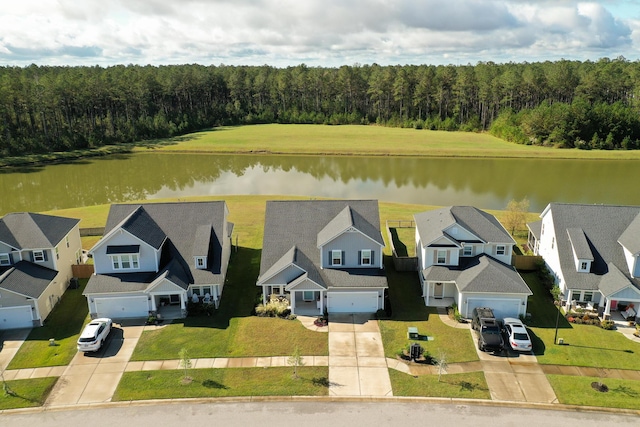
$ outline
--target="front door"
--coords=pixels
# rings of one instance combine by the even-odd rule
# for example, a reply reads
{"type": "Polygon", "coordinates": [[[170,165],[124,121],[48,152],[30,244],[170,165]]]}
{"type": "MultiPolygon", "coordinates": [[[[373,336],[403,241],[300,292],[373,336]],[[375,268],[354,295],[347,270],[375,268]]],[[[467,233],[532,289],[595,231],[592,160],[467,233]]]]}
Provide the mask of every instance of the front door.
{"type": "Polygon", "coordinates": [[[443,283],[435,283],[434,288],[434,298],[437,299],[442,299],[443,297],[444,291],[444,287],[443,283]]]}

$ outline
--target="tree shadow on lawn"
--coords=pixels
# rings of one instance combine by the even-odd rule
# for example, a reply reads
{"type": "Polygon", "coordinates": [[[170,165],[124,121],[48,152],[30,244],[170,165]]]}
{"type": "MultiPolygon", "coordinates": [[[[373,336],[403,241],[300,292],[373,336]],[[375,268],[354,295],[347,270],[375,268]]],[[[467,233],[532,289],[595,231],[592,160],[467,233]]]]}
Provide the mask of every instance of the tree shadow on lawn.
{"type": "Polygon", "coordinates": [[[620,385],[615,388],[609,388],[609,392],[612,393],[619,393],[633,398],[637,398],[640,394],[636,391],[630,388],[623,385],[620,385]]]}
{"type": "Polygon", "coordinates": [[[226,390],[230,388],[229,387],[225,385],[214,380],[208,379],[203,381],[202,382],[202,386],[206,388],[215,389],[222,389],[226,390]]]}

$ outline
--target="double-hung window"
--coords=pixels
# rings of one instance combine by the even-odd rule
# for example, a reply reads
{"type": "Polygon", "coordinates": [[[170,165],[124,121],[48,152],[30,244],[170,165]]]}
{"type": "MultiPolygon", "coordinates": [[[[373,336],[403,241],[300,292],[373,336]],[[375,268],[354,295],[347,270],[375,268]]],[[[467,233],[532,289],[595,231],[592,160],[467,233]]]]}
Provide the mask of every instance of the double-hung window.
{"type": "Polygon", "coordinates": [[[437,253],[437,264],[445,264],[446,262],[446,257],[447,251],[445,250],[438,250],[437,253]]]}
{"type": "Polygon", "coordinates": [[[361,265],[371,265],[373,264],[372,259],[372,251],[370,250],[362,250],[361,253],[361,265]]]}
{"type": "Polygon", "coordinates": [[[332,250],[331,253],[331,265],[342,265],[343,262],[342,257],[342,251],[340,250],[332,250]]]}
{"type": "Polygon", "coordinates": [[[33,258],[34,262],[45,262],[45,258],[44,251],[42,250],[34,250],[33,253],[33,258]]]}
{"type": "Polygon", "coordinates": [[[506,246],[504,245],[497,245],[496,248],[496,254],[499,255],[505,255],[506,251],[506,246]]]}
{"type": "Polygon", "coordinates": [[[473,246],[466,245],[463,249],[463,256],[468,257],[473,255],[473,246]]]}
{"type": "Polygon", "coordinates": [[[11,265],[11,261],[10,257],[8,253],[1,253],[0,256],[0,266],[7,266],[11,265]]]}
{"type": "Polygon", "coordinates": [[[112,262],[112,266],[114,270],[128,270],[139,269],[139,263],[138,254],[115,254],[111,256],[112,262]]]}

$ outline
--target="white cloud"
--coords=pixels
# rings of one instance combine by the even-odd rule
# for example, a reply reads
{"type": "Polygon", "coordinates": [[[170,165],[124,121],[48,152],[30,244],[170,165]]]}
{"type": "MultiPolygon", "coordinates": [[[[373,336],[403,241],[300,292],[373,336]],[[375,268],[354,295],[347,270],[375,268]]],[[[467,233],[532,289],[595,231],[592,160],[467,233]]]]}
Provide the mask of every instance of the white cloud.
{"type": "Polygon", "coordinates": [[[599,2],[511,0],[261,0],[86,0],[32,0],[9,3],[0,16],[0,61],[7,64],[52,63],[57,64],[170,63],[201,62],[205,63],[290,65],[305,62],[311,65],[332,66],[355,63],[462,63],[482,61],[530,61],[560,58],[592,59],[623,54],[630,59],[637,59],[640,43],[640,25],[627,14],[629,3],[624,0],[603,0],[599,2]]]}

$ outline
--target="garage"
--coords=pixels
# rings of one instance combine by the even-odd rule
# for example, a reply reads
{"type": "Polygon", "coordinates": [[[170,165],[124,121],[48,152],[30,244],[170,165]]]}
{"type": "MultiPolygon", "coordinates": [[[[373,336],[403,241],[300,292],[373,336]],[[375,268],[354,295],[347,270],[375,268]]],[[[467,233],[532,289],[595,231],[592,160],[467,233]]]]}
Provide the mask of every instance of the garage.
{"type": "Polygon", "coordinates": [[[471,317],[473,308],[480,307],[488,307],[493,309],[494,315],[498,318],[513,317],[518,318],[521,304],[521,300],[517,299],[501,299],[493,298],[489,299],[473,298],[468,298],[468,305],[466,317],[471,317]]]}
{"type": "Polygon", "coordinates": [[[95,299],[95,304],[97,317],[105,317],[118,319],[125,318],[145,318],[149,315],[148,296],[132,296],[130,297],[96,298],[95,299]]]}
{"type": "Polygon", "coordinates": [[[328,293],[328,305],[327,310],[331,313],[372,313],[378,310],[378,292],[334,292],[332,293],[328,293]]]}
{"type": "Polygon", "coordinates": [[[33,327],[32,312],[31,306],[20,306],[18,307],[10,307],[0,308],[0,330],[12,329],[27,328],[33,327]]]}

